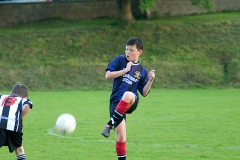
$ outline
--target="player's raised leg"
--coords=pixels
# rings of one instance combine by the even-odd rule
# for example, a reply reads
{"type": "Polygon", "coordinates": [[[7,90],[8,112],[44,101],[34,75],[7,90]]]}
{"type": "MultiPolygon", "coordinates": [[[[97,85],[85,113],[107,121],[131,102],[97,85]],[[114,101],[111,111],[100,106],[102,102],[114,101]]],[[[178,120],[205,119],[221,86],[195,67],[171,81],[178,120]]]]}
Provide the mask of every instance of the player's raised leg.
{"type": "MultiPolygon", "coordinates": [[[[112,128],[115,125],[113,124],[118,124],[123,120],[123,116],[129,108],[134,102],[135,100],[135,96],[132,92],[126,91],[123,95],[122,99],[119,102],[114,111],[114,112],[106,126],[104,128],[102,132],[102,135],[107,138],[110,136],[110,132],[112,128]]],[[[117,127],[116,125],[115,127],[117,127]]]]}

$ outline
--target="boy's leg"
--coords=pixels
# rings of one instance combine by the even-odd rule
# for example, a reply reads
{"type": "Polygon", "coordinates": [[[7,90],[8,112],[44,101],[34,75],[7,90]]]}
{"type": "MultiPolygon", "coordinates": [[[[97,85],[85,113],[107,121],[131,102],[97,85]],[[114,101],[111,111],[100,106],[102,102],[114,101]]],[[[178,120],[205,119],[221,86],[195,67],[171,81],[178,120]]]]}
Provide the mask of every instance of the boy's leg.
{"type": "Polygon", "coordinates": [[[121,99],[115,109],[113,115],[110,119],[108,123],[106,124],[110,127],[112,127],[115,125],[113,124],[118,124],[123,120],[123,116],[128,109],[130,105],[130,103],[125,101],[126,100],[121,99]]]}
{"type": "Polygon", "coordinates": [[[116,145],[115,145],[117,157],[118,157],[118,160],[126,160],[126,122],[124,118],[121,123],[117,126],[115,130],[116,130],[116,145]]]}
{"type": "MultiPolygon", "coordinates": [[[[105,126],[101,133],[104,137],[108,138],[110,135],[111,130],[114,128],[115,127],[113,127],[106,125],[105,126]]],[[[109,108],[110,119],[112,117],[115,109],[118,104],[119,103],[113,102],[110,101],[109,108]]],[[[124,115],[123,117],[125,118],[127,116],[124,115]]],[[[117,125],[116,123],[115,125],[117,125]]]]}
{"type": "Polygon", "coordinates": [[[134,106],[135,110],[138,103],[138,99],[134,93],[128,91],[124,93],[122,99],[120,100],[112,114],[112,115],[109,121],[102,131],[102,135],[107,138],[110,136],[110,132],[113,126],[116,128],[118,124],[122,122],[124,114],[127,112],[128,112],[129,107],[132,106],[130,107],[134,106]]]}
{"type": "Polygon", "coordinates": [[[107,138],[110,136],[110,132],[113,126],[116,127],[123,119],[123,117],[126,112],[129,108],[135,101],[135,97],[137,97],[132,92],[126,91],[123,96],[122,98],[117,105],[109,121],[102,131],[102,135],[107,138]]]}
{"type": "Polygon", "coordinates": [[[26,160],[26,155],[25,155],[23,146],[19,147],[15,150],[15,152],[17,160],[26,160]]]}
{"type": "Polygon", "coordinates": [[[112,126],[115,124],[113,123],[121,122],[122,120],[123,115],[125,114],[131,105],[135,102],[135,97],[136,97],[132,92],[126,91],[128,92],[125,92],[122,98],[119,102],[114,111],[113,115],[110,120],[107,124],[110,126],[112,126]]]}
{"type": "Polygon", "coordinates": [[[18,132],[6,130],[7,137],[6,144],[8,145],[9,151],[10,153],[15,152],[17,160],[26,160],[26,155],[25,157],[24,150],[22,144],[23,140],[22,139],[23,134],[22,132],[18,132]]]}

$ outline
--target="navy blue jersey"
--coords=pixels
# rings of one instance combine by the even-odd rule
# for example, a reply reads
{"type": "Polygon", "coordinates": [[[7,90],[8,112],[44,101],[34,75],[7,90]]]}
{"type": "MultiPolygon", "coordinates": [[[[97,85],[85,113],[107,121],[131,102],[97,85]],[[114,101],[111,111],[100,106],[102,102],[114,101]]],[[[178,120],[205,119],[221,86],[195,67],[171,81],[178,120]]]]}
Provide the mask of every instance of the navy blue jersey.
{"type": "MultiPolygon", "coordinates": [[[[122,97],[124,93],[124,92],[129,91],[133,92],[137,97],[138,95],[138,90],[143,96],[143,89],[146,84],[148,80],[148,73],[146,69],[139,63],[133,63],[133,64],[130,71],[123,75],[114,79],[111,96],[110,97],[110,101],[115,102],[119,102],[122,97]]],[[[128,62],[125,56],[121,55],[113,59],[108,65],[106,69],[106,73],[108,71],[117,71],[125,69],[128,62]]]]}

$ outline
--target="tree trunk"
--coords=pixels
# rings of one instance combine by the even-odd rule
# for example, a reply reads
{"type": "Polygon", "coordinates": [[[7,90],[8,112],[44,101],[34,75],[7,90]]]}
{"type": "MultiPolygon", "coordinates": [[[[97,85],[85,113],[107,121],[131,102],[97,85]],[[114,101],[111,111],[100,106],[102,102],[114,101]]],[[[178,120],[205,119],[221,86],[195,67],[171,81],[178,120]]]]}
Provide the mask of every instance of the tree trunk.
{"type": "Polygon", "coordinates": [[[119,13],[120,22],[123,24],[128,24],[134,21],[135,20],[132,14],[131,7],[131,0],[117,0],[117,2],[119,9],[120,12],[119,13]]]}

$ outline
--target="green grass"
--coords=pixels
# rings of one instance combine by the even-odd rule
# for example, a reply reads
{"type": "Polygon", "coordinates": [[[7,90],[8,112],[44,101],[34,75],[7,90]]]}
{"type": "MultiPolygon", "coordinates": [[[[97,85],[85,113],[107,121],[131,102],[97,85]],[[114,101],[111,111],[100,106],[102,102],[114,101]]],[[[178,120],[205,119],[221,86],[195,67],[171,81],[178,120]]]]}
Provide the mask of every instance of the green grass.
{"type": "Polygon", "coordinates": [[[53,19],[16,27],[4,28],[0,28],[0,72],[1,90],[8,90],[14,83],[26,83],[32,90],[39,91],[54,90],[91,89],[104,89],[108,87],[102,79],[106,67],[110,60],[116,56],[124,53],[126,40],[133,36],[138,36],[142,38],[144,42],[144,51],[140,58],[140,62],[149,70],[153,68],[156,70],[156,79],[153,88],[198,88],[213,87],[220,88],[225,86],[240,88],[240,55],[239,51],[240,41],[240,12],[233,12],[231,13],[220,13],[199,15],[172,17],[162,17],[157,19],[147,20],[138,20],[133,24],[126,26],[119,25],[117,19],[105,19],[107,18],[86,20],[81,19],[77,20],[73,20],[53,19]],[[227,69],[223,70],[226,65],[227,69]]]}
{"type": "MultiPolygon", "coordinates": [[[[182,90],[178,90],[152,89],[150,93],[146,98],[140,97],[140,102],[137,110],[132,114],[127,116],[127,155],[128,159],[139,160],[197,160],[236,160],[240,159],[240,139],[239,135],[240,131],[240,121],[239,117],[240,109],[240,89],[226,89],[222,90],[214,89],[182,90]]],[[[111,160],[116,159],[114,144],[116,139],[113,132],[108,140],[99,134],[108,120],[108,102],[110,91],[70,91],[68,92],[31,92],[29,97],[34,103],[33,110],[24,118],[24,147],[28,159],[33,160],[39,160],[41,159],[52,160],[56,159],[61,160],[111,160]],[[71,113],[76,117],[77,125],[75,132],[68,136],[60,136],[53,128],[57,118],[61,114],[66,112],[71,113]]],[[[4,160],[10,160],[14,159],[14,154],[9,154],[6,147],[1,148],[0,157],[4,160]]]]}

